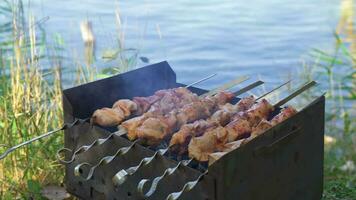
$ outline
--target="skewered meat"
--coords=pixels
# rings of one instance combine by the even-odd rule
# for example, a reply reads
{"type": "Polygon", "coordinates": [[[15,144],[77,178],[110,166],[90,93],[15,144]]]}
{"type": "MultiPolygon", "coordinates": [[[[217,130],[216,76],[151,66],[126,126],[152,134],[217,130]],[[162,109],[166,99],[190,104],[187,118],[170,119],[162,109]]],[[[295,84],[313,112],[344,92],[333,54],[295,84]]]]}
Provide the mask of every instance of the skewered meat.
{"type": "Polygon", "coordinates": [[[206,132],[200,137],[192,138],[189,144],[188,149],[190,157],[200,161],[207,161],[209,154],[224,148],[224,145],[229,142],[246,137],[251,133],[252,127],[260,121],[265,118],[266,119],[271,111],[273,111],[273,105],[269,104],[267,100],[263,99],[263,100],[253,106],[245,112],[240,112],[234,116],[234,120],[224,127],[220,126],[213,130],[206,132]]]}
{"type": "Polygon", "coordinates": [[[265,119],[260,122],[257,126],[252,129],[251,137],[247,138],[243,141],[243,145],[244,144],[261,134],[265,132],[265,131],[278,124],[292,116],[298,112],[292,107],[289,106],[281,110],[281,112],[277,115],[270,121],[265,120],[265,119]]]}
{"type": "Polygon", "coordinates": [[[189,142],[192,137],[198,137],[202,135],[206,130],[218,127],[219,125],[224,126],[230,121],[232,116],[237,112],[244,111],[251,107],[255,103],[255,99],[252,95],[241,99],[237,104],[233,105],[229,103],[222,106],[220,106],[219,110],[214,113],[209,119],[205,120],[199,120],[192,123],[183,125],[178,132],[174,133],[172,137],[170,142],[171,150],[179,154],[183,154],[187,151],[189,142]]]}
{"type": "Polygon", "coordinates": [[[184,106],[180,109],[175,110],[163,117],[155,117],[158,119],[151,119],[143,124],[138,128],[136,130],[138,137],[146,140],[150,144],[156,143],[161,141],[166,138],[168,138],[183,125],[201,119],[206,119],[217,109],[219,105],[225,104],[233,98],[233,94],[226,92],[220,92],[213,96],[200,99],[184,106]],[[173,120],[176,123],[172,123],[173,120]],[[159,125],[156,123],[162,123],[159,125]]]}
{"type": "Polygon", "coordinates": [[[119,124],[124,120],[132,116],[137,116],[141,115],[151,109],[155,111],[159,110],[159,112],[169,112],[177,104],[185,104],[192,101],[198,97],[187,89],[182,87],[178,88],[157,91],[154,95],[146,97],[134,97],[133,100],[126,99],[122,99],[115,102],[112,109],[116,109],[117,113],[116,115],[112,114],[107,116],[100,115],[109,111],[106,109],[103,110],[99,109],[97,113],[94,112],[92,122],[102,126],[115,126],[119,124]]]}
{"type": "Polygon", "coordinates": [[[280,113],[274,117],[271,121],[267,121],[266,119],[263,119],[257,126],[252,128],[252,132],[250,137],[245,139],[239,140],[229,143],[226,144],[221,151],[222,152],[216,152],[209,154],[209,165],[213,164],[213,163],[219,159],[227,153],[233,150],[250,141],[259,135],[263,134],[265,131],[278,124],[289,118],[298,112],[292,107],[287,107],[283,109],[282,109],[280,113]]]}
{"type": "MultiPolygon", "coordinates": [[[[161,117],[170,112],[170,110],[173,113],[177,111],[172,111],[181,108],[192,101],[199,101],[199,97],[196,94],[185,92],[186,89],[178,88],[175,93],[168,93],[157,102],[153,104],[147,112],[140,116],[124,121],[119,128],[123,127],[127,132],[127,137],[132,140],[136,139],[138,135],[137,128],[142,125],[148,119],[156,117],[160,117],[160,119],[165,119],[161,117]]],[[[154,120],[150,119],[146,124],[150,124],[151,123],[156,124],[154,120]]],[[[154,131],[151,128],[150,131],[154,131]]],[[[160,125],[163,126],[165,125],[160,125]]]]}
{"type": "Polygon", "coordinates": [[[124,119],[124,113],[119,109],[105,108],[101,108],[103,109],[99,109],[94,112],[91,119],[91,124],[98,124],[102,126],[115,126],[116,124],[124,119]]]}
{"type": "Polygon", "coordinates": [[[190,157],[195,159],[199,161],[207,161],[208,159],[208,155],[211,153],[216,151],[220,149],[221,150],[223,149],[225,142],[226,144],[228,134],[225,128],[221,126],[218,127],[210,130],[204,133],[204,135],[200,137],[192,138],[188,146],[189,156],[190,157]]]}
{"type": "Polygon", "coordinates": [[[123,111],[124,115],[125,118],[129,117],[133,112],[137,111],[138,108],[137,103],[128,99],[121,99],[123,100],[119,100],[113,104],[113,109],[115,109],[123,111]]]}
{"type": "Polygon", "coordinates": [[[238,140],[238,141],[231,142],[224,145],[223,150],[222,148],[221,152],[215,152],[208,155],[208,157],[209,163],[208,161],[209,166],[215,162],[229,152],[241,146],[242,140],[238,140]]]}
{"type": "Polygon", "coordinates": [[[212,129],[216,128],[219,124],[215,122],[210,122],[206,120],[198,120],[193,123],[187,124],[182,126],[180,130],[174,134],[173,135],[170,141],[170,143],[171,151],[176,152],[179,154],[184,154],[187,150],[188,145],[191,138],[194,137],[198,137],[202,135],[202,134],[210,129],[212,129]]]}
{"type": "Polygon", "coordinates": [[[256,126],[261,120],[266,119],[268,118],[269,114],[273,111],[273,107],[267,100],[263,99],[258,103],[256,104],[250,109],[246,112],[241,112],[234,116],[234,120],[227,125],[226,128],[229,134],[228,138],[228,142],[231,142],[240,139],[244,138],[250,134],[252,130],[252,127],[256,126]]]}
{"type": "Polygon", "coordinates": [[[289,118],[297,113],[297,110],[294,108],[290,106],[286,106],[288,107],[283,108],[279,114],[274,117],[271,121],[271,122],[273,126],[280,123],[289,118]]]}

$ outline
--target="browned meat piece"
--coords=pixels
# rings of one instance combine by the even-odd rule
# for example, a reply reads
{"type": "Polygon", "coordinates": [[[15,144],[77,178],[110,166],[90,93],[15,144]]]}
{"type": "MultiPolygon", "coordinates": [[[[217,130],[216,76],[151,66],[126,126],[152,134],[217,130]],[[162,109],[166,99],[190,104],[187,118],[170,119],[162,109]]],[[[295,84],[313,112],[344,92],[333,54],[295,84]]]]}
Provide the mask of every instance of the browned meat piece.
{"type": "Polygon", "coordinates": [[[267,130],[297,113],[297,111],[292,107],[287,107],[283,109],[282,109],[280,113],[274,117],[271,121],[266,121],[268,120],[264,119],[258,123],[258,125],[252,128],[251,136],[248,138],[241,140],[239,140],[225,144],[223,148],[222,147],[221,152],[216,152],[209,154],[209,165],[213,164],[215,162],[223,156],[227,154],[229,152],[233,150],[250,141],[259,135],[263,134],[267,130]]]}
{"type": "Polygon", "coordinates": [[[272,119],[271,122],[273,126],[289,118],[297,113],[297,110],[294,108],[290,106],[288,106],[281,110],[281,112],[272,119]]]}
{"type": "Polygon", "coordinates": [[[266,99],[262,99],[261,101],[256,104],[244,114],[244,116],[250,123],[252,127],[257,125],[262,119],[267,119],[269,114],[274,110],[274,108],[266,99]]]}
{"type": "Polygon", "coordinates": [[[243,140],[236,140],[238,141],[231,142],[224,145],[220,152],[216,152],[209,154],[209,166],[225,155],[229,152],[234,150],[241,146],[243,140]]]}
{"type": "Polygon", "coordinates": [[[193,123],[187,124],[181,127],[181,129],[173,135],[170,141],[170,145],[172,148],[173,146],[172,151],[176,152],[179,154],[183,154],[187,151],[189,142],[192,137],[197,137],[201,136],[204,132],[210,129],[214,128],[218,126],[218,124],[213,122],[208,122],[205,120],[198,120],[193,123]]]}
{"type": "Polygon", "coordinates": [[[253,138],[263,133],[267,130],[273,126],[270,122],[264,119],[265,120],[262,120],[255,128],[254,126],[252,130],[251,137],[249,138],[253,138]]]}
{"type": "Polygon", "coordinates": [[[133,115],[133,113],[137,111],[138,107],[136,103],[135,102],[128,99],[121,99],[117,101],[116,101],[113,106],[113,109],[119,109],[123,111],[125,118],[129,117],[129,116],[133,115]]]}
{"type": "Polygon", "coordinates": [[[228,133],[228,137],[227,142],[230,142],[247,137],[248,137],[251,132],[251,126],[250,122],[243,118],[237,118],[225,126],[226,130],[228,133]]]}
{"type": "Polygon", "coordinates": [[[103,109],[99,109],[94,112],[91,118],[91,124],[98,124],[102,126],[115,126],[116,124],[121,122],[125,117],[123,112],[119,109],[105,108],[101,108],[103,109]]]}
{"type": "MultiPolygon", "coordinates": [[[[169,112],[176,107],[181,107],[189,102],[193,101],[194,99],[198,99],[197,95],[191,92],[185,88],[176,88],[172,89],[162,90],[157,91],[154,95],[146,97],[134,97],[132,101],[128,99],[123,99],[119,100],[114,103],[113,108],[118,112],[123,113],[124,117],[121,117],[119,121],[115,115],[111,115],[105,116],[99,114],[104,112],[99,110],[96,115],[92,117],[95,118],[91,122],[104,126],[109,126],[107,125],[114,126],[120,124],[124,120],[132,116],[136,115],[141,115],[149,110],[150,110],[150,116],[159,115],[169,112]],[[104,119],[98,119],[102,117],[104,119]],[[107,123],[108,121],[113,123],[107,123]]],[[[105,111],[106,114],[108,111],[105,111]]]]}
{"type": "Polygon", "coordinates": [[[255,127],[252,130],[251,136],[248,138],[244,139],[243,144],[245,144],[247,143],[256,137],[266,132],[267,130],[276,125],[287,119],[297,113],[297,111],[292,107],[287,107],[283,109],[282,109],[280,113],[274,117],[271,121],[263,120],[255,127]]]}
{"type": "Polygon", "coordinates": [[[157,144],[161,141],[168,136],[167,133],[173,132],[172,128],[176,127],[177,120],[174,114],[170,115],[168,115],[160,117],[154,118],[149,118],[143,122],[141,126],[140,126],[136,129],[136,133],[139,138],[144,138],[147,142],[148,145],[153,145],[157,144]]]}
{"type": "Polygon", "coordinates": [[[188,150],[188,146],[189,142],[192,137],[198,137],[204,134],[204,132],[217,127],[220,125],[223,126],[230,122],[232,116],[237,112],[246,110],[251,107],[254,103],[255,99],[253,96],[249,96],[242,99],[235,105],[228,103],[219,106],[219,110],[214,113],[209,119],[205,120],[199,120],[189,124],[184,124],[179,131],[174,134],[170,142],[170,146],[172,146],[171,150],[180,154],[184,154],[188,150]]]}
{"type": "Polygon", "coordinates": [[[218,92],[216,95],[209,97],[207,97],[207,99],[211,99],[214,103],[215,101],[217,105],[222,105],[226,104],[226,103],[231,101],[234,97],[235,95],[233,93],[221,91],[222,92],[218,92]]]}
{"type": "Polygon", "coordinates": [[[266,119],[271,111],[273,111],[273,106],[268,103],[264,98],[262,101],[252,106],[250,109],[245,112],[240,112],[233,117],[234,119],[229,124],[224,127],[219,127],[215,130],[211,130],[205,133],[199,138],[192,138],[188,148],[189,152],[189,156],[200,161],[207,161],[208,155],[214,152],[224,150],[225,146],[224,146],[227,142],[231,142],[238,139],[241,139],[248,136],[251,133],[253,125],[259,123],[262,119],[266,119]],[[224,140],[220,139],[223,137],[214,137],[214,133],[216,134],[225,135],[224,140]]]}
{"type": "Polygon", "coordinates": [[[144,115],[142,115],[125,121],[119,126],[119,130],[120,129],[123,127],[127,132],[127,137],[131,140],[135,140],[137,137],[136,131],[137,127],[138,127],[148,118],[144,115]]]}
{"type": "Polygon", "coordinates": [[[180,109],[176,109],[163,118],[155,117],[158,118],[154,120],[157,124],[160,119],[162,125],[157,127],[151,126],[149,128],[145,128],[148,126],[141,126],[140,131],[139,138],[143,138],[150,143],[155,143],[163,138],[168,138],[183,125],[201,119],[205,119],[209,117],[218,107],[218,103],[228,103],[222,101],[229,101],[232,97],[232,93],[221,92],[216,95],[212,97],[207,97],[191,103],[184,106],[180,109]],[[160,127],[165,125],[162,124],[166,124],[166,118],[175,118],[175,124],[171,123],[175,127],[164,128],[160,127]],[[156,135],[154,137],[151,133],[153,132],[153,128],[156,135]],[[148,141],[152,139],[152,142],[148,141]]]}
{"type": "Polygon", "coordinates": [[[225,128],[220,126],[216,128],[205,132],[203,136],[199,137],[192,138],[188,146],[189,156],[190,157],[203,162],[208,161],[208,155],[214,152],[218,150],[216,149],[223,149],[225,142],[226,144],[228,134],[225,128]]]}

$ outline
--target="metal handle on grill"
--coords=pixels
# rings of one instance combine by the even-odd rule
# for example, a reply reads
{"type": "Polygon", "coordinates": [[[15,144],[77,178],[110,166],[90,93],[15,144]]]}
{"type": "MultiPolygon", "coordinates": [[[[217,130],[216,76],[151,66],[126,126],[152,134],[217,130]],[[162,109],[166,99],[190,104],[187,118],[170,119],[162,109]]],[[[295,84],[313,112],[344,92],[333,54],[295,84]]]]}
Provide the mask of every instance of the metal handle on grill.
{"type": "Polygon", "coordinates": [[[206,171],[202,174],[194,181],[187,182],[179,192],[175,192],[168,195],[166,199],[167,200],[177,200],[181,197],[183,193],[191,191],[204,177],[208,172],[209,171],[206,171]]]}
{"type": "Polygon", "coordinates": [[[75,165],[74,172],[75,176],[79,176],[80,177],[84,180],[86,181],[90,180],[94,173],[97,168],[103,165],[111,163],[117,156],[119,156],[127,154],[140,140],[136,140],[136,141],[131,144],[131,145],[127,147],[123,147],[118,150],[115,154],[111,156],[107,156],[101,159],[97,164],[93,166],[89,163],[85,162],[77,165],[76,167],[75,165]],[[88,167],[92,166],[89,170],[87,176],[84,176],[82,172],[84,171],[83,168],[84,166],[88,166],[88,167]]]}
{"type": "Polygon", "coordinates": [[[168,153],[169,148],[165,148],[167,149],[162,149],[155,152],[153,156],[142,159],[140,163],[137,166],[131,167],[125,170],[125,169],[120,170],[120,171],[113,176],[112,180],[115,186],[118,186],[122,184],[126,181],[128,177],[133,175],[142,167],[148,165],[159,155],[164,155],[167,151],[168,153]]]}
{"type": "Polygon", "coordinates": [[[85,123],[89,119],[77,119],[77,118],[71,123],[66,123],[61,127],[57,129],[50,131],[39,136],[33,138],[29,140],[14,146],[8,149],[2,154],[0,156],[0,160],[4,159],[6,156],[17,149],[30,144],[36,141],[54,134],[58,132],[66,129],[71,128],[76,125],[79,124],[85,123]]]}
{"type": "Polygon", "coordinates": [[[62,148],[57,151],[56,156],[60,163],[64,164],[68,164],[72,163],[75,159],[75,156],[79,154],[87,151],[92,148],[96,146],[99,146],[103,144],[107,141],[114,137],[114,135],[120,136],[126,133],[126,131],[123,131],[119,130],[119,131],[109,134],[109,136],[105,138],[100,138],[96,140],[89,145],[85,145],[80,147],[74,152],[69,160],[65,160],[61,155],[65,155],[66,152],[70,153],[73,151],[70,149],[66,148],[62,148]]]}
{"type": "Polygon", "coordinates": [[[153,195],[157,189],[158,184],[165,178],[173,174],[182,166],[186,166],[194,159],[189,159],[191,160],[184,160],[179,162],[176,166],[171,168],[167,168],[162,175],[157,177],[153,179],[151,186],[147,193],[146,193],[143,191],[146,184],[150,182],[150,179],[142,179],[139,183],[137,187],[137,190],[140,195],[145,198],[147,198],[153,195]]]}
{"type": "Polygon", "coordinates": [[[254,149],[254,155],[258,155],[270,153],[271,152],[277,148],[282,144],[286,142],[288,142],[295,137],[296,137],[301,129],[302,128],[298,127],[282,137],[281,137],[272,143],[267,145],[258,147],[254,149]]]}

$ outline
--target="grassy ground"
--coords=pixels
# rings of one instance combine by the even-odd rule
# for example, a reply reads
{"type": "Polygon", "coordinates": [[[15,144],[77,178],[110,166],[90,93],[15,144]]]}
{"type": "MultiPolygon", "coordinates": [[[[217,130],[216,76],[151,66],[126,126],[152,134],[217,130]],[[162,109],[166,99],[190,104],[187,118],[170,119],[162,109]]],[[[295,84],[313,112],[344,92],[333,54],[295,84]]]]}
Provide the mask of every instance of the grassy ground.
{"type": "MultiPolygon", "coordinates": [[[[0,4],[0,131],[0,152],[7,147],[11,146],[33,137],[38,134],[60,126],[62,122],[61,97],[61,72],[62,68],[61,51],[64,51],[63,45],[58,38],[54,44],[48,44],[46,40],[48,36],[40,25],[35,25],[35,20],[30,14],[24,14],[23,7],[20,0],[15,7],[3,0],[0,4]],[[47,63],[47,67],[43,69],[43,63],[47,63]]],[[[317,79],[324,83],[328,105],[326,123],[326,135],[331,136],[326,139],[325,153],[325,164],[324,199],[356,199],[356,169],[352,170],[352,163],[356,164],[355,104],[356,100],[355,81],[355,55],[350,48],[348,42],[336,36],[335,51],[330,53],[318,50],[312,51],[311,63],[307,63],[300,74],[307,79],[317,79]]],[[[61,181],[63,177],[63,168],[54,159],[56,150],[62,146],[63,134],[59,134],[16,151],[0,162],[0,199],[41,199],[40,191],[43,186],[49,184],[61,185],[61,181]]],[[[128,69],[137,61],[137,52],[128,57],[122,56],[123,43],[118,42],[118,50],[111,50],[104,53],[104,57],[110,59],[118,59],[119,67],[103,70],[104,75],[120,72],[128,69]]],[[[86,63],[78,64],[75,84],[96,79],[97,75],[94,65],[96,59],[88,58],[86,63]]],[[[86,52],[93,52],[94,45],[88,43],[86,52]]],[[[119,38],[120,42],[124,38],[119,38]]]]}

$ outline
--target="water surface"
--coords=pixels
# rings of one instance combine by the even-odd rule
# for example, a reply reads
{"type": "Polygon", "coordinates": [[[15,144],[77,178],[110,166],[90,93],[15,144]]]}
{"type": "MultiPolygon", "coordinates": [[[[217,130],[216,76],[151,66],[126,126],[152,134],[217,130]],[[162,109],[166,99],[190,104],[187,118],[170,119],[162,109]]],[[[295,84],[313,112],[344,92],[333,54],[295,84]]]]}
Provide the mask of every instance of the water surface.
{"type": "MultiPolygon", "coordinates": [[[[226,79],[231,79],[238,75],[260,76],[266,81],[275,83],[281,81],[283,76],[297,72],[301,65],[304,58],[312,48],[329,49],[333,48],[333,34],[339,18],[339,0],[301,0],[297,1],[285,0],[254,0],[250,1],[234,0],[218,0],[190,1],[186,0],[170,1],[159,0],[141,1],[136,0],[124,1],[80,0],[65,1],[49,0],[32,0],[31,5],[38,18],[48,16],[52,17],[45,25],[49,33],[60,33],[64,39],[67,48],[72,50],[68,56],[81,57],[83,46],[79,27],[81,21],[87,19],[92,22],[97,44],[97,52],[107,48],[114,47],[117,30],[115,15],[115,9],[119,8],[125,29],[126,47],[139,48],[142,56],[148,57],[151,63],[168,60],[176,72],[180,82],[189,83],[211,73],[218,72],[218,77],[201,85],[205,87],[212,87],[226,79]]],[[[101,62],[99,57],[100,68],[110,65],[101,62]]],[[[145,63],[139,62],[137,66],[143,66],[145,63]]]]}

